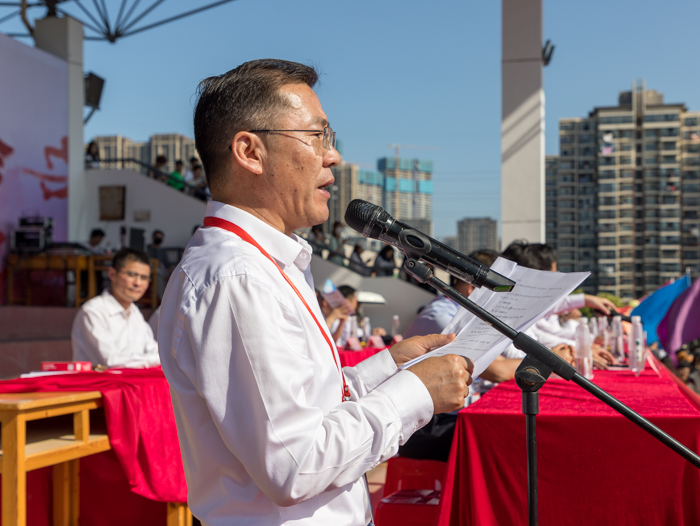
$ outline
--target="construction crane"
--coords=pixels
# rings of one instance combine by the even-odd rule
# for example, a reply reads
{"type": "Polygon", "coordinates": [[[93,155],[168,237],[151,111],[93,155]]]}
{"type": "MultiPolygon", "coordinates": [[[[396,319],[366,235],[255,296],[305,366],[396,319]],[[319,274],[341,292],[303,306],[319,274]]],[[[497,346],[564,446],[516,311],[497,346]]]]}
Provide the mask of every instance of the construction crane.
{"type": "Polygon", "coordinates": [[[394,149],[396,158],[400,158],[400,151],[403,147],[405,149],[422,150],[440,150],[440,147],[426,146],[419,145],[397,144],[390,144],[386,146],[390,149],[394,149]]]}

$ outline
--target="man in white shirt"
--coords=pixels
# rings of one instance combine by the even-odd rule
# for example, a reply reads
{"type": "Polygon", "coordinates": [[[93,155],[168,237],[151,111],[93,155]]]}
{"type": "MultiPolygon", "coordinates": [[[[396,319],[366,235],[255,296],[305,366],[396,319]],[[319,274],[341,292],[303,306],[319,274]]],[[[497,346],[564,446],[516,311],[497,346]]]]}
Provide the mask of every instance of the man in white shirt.
{"type": "Polygon", "coordinates": [[[225,74],[202,81],[195,116],[195,139],[214,199],[207,206],[205,225],[196,231],[168,284],[161,307],[159,342],[162,364],[170,385],[188,488],[188,504],[204,525],[305,525],[364,526],[368,519],[364,473],[395,454],[400,444],[438,412],[451,411],[464,405],[473,365],[459,356],[427,359],[405,371],[397,371],[397,365],[452,340],[453,336],[433,335],[404,341],[353,368],[339,369],[337,353],[315,296],[310,270],[311,246],[292,232],[318,224],[328,219],[328,188],[334,181],[330,168],[340,162],[334,135],[314,91],[317,74],[311,67],[286,61],[269,59],[248,62],[225,74]]]}
{"type": "Polygon", "coordinates": [[[112,368],[140,368],[156,366],[160,363],[157,345],[150,327],[134,302],[138,301],[147,290],[150,280],[150,264],[148,256],[144,252],[125,247],[115,254],[112,265],[108,270],[112,286],[100,295],[87,301],[77,313],[72,329],[73,361],[86,361],[112,368]]]}

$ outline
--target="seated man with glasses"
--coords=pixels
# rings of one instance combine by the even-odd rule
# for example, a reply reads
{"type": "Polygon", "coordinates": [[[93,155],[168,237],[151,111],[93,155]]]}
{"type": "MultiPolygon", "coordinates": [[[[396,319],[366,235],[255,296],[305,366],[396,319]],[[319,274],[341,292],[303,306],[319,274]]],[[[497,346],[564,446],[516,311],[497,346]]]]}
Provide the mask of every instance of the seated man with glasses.
{"type": "Polygon", "coordinates": [[[157,344],[153,336],[153,332],[135,303],[145,294],[150,282],[150,260],[147,254],[139,250],[124,247],[114,255],[112,266],[107,270],[112,286],[100,295],[87,301],[78,312],[73,324],[72,333],[73,361],[87,361],[110,368],[142,368],[156,366],[160,364],[157,344]]]}

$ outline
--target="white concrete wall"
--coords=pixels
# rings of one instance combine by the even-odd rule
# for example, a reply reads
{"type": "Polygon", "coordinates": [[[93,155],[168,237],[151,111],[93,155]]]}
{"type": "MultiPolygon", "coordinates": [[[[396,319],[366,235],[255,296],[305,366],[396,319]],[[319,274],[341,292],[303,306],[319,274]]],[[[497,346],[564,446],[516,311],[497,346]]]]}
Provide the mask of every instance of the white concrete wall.
{"type": "Polygon", "coordinates": [[[515,239],[526,239],[531,242],[545,242],[544,153],[544,95],[542,79],[542,0],[502,0],[502,180],[501,197],[502,245],[503,249],[515,239]]]}
{"type": "Polygon", "coordinates": [[[314,255],[311,264],[311,268],[316,288],[321,289],[326,279],[331,279],[336,286],[348,285],[359,290],[371,291],[381,294],[387,301],[387,305],[366,305],[362,306],[363,314],[369,317],[374,327],[384,327],[389,334],[393,315],[398,314],[401,322],[400,329],[402,333],[416,315],[419,308],[428,304],[435,296],[420,288],[402,280],[391,277],[365,277],[314,255]]]}
{"type": "Polygon", "coordinates": [[[160,229],[165,233],[164,247],[185,247],[191,237],[194,226],[202,224],[206,206],[204,202],[176,190],[162,183],[131,170],[86,170],[86,176],[84,214],[89,229],[101,227],[107,234],[104,242],[109,241],[111,247],[116,248],[120,246],[120,225],[146,229],[146,242],[149,243],[152,230],[160,229]],[[125,221],[99,221],[99,186],[126,186],[125,221]],[[150,221],[134,221],[134,214],[138,211],[150,211],[150,221]]]}

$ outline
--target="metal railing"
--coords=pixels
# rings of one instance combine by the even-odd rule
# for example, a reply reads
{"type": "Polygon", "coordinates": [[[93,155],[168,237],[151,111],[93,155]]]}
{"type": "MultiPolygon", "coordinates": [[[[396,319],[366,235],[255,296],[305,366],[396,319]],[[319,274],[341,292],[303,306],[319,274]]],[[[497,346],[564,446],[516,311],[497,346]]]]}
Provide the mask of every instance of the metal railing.
{"type": "Polygon", "coordinates": [[[136,159],[130,158],[121,158],[117,159],[107,159],[87,163],[92,165],[99,163],[98,167],[91,166],[91,167],[86,166],[86,170],[95,169],[131,169],[145,176],[163,183],[177,191],[184,193],[202,201],[207,201],[209,196],[205,187],[195,186],[170,174],[157,169],[153,166],[136,159]]]}

